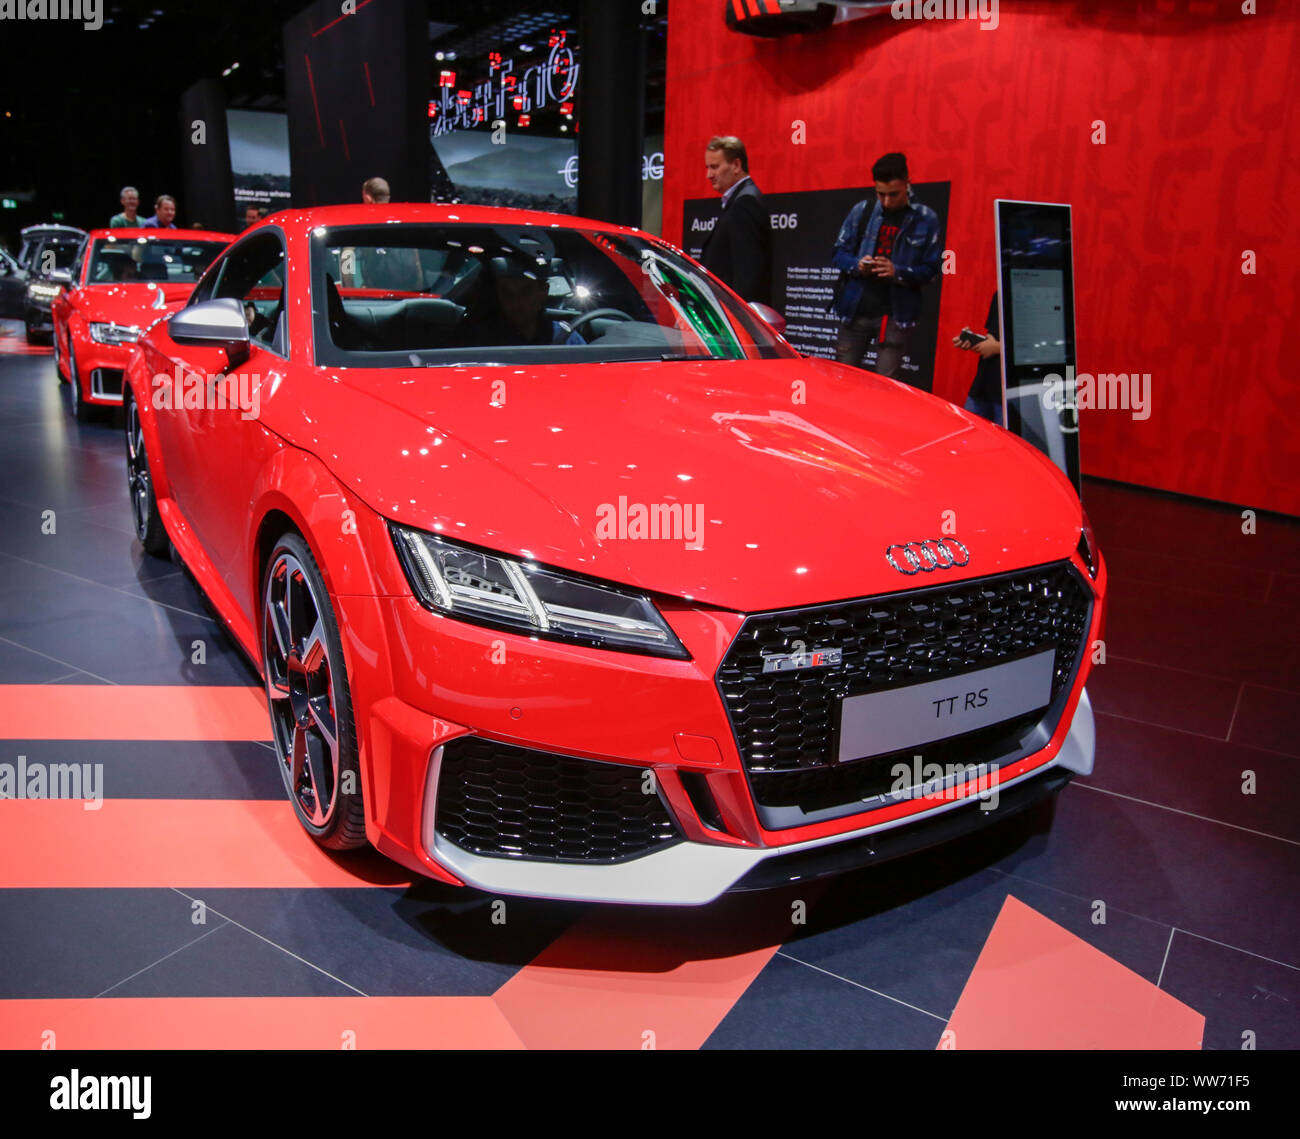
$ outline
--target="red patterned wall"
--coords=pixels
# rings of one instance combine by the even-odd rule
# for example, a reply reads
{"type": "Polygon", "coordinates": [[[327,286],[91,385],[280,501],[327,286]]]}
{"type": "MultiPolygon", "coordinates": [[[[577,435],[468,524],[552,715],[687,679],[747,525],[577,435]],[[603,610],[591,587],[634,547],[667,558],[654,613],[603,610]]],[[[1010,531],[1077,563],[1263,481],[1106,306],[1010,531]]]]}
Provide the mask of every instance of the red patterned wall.
{"type": "MultiPolygon", "coordinates": [[[[868,184],[873,158],[896,148],[907,153],[914,180],[953,183],[947,247],[956,252],[956,273],[943,284],[942,328],[980,327],[995,283],[992,208],[995,196],[1074,204],[1079,371],[1151,373],[1151,415],[1136,421],[1126,409],[1082,412],[1081,456],[1087,473],[1257,508],[1300,514],[1299,321],[1300,248],[1295,217],[1300,208],[1300,84],[1300,2],[1258,0],[1259,15],[1243,15],[1240,0],[1002,0],[997,29],[983,30],[973,21],[896,22],[887,15],[843,25],[824,33],[769,42],[727,31],[723,0],[673,0],[669,31],[664,234],[679,242],[683,198],[707,196],[703,144],[715,133],[738,133],[747,143],[757,184],[773,193],[868,184]],[[1245,250],[1256,253],[1255,275],[1241,272],[1245,250]],[[1105,121],[1106,144],[1093,143],[1094,120],[1105,121]],[[806,143],[793,143],[797,120],[806,125],[806,143]]],[[[970,355],[946,348],[941,334],[935,392],[963,400],[973,369],[970,355]]]]}

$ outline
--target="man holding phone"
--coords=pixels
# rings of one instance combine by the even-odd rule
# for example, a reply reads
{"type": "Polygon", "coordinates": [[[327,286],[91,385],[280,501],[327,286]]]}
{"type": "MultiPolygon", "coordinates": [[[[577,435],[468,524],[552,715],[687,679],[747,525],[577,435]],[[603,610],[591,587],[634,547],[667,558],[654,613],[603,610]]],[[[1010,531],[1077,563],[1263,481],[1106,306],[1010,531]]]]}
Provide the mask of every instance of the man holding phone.
{"type": "Polygon", "coordinates": [[[857,203],[843,223],[833,253],[833,262],[841,271],[841,284],[831,307],[841,321],[835,356],[840,363],[860,366],[868,345],[878,344],[876,372],[897,379],[920,315],[921,289],[938,274],[943,259],[938,217],[929,207],[911,200],[906,156],[900,153],[884,154],[872,167],[876,196],[857,203]]]}
{"type": "Polygon", "coordinates": [[[994,292],[985,324],[988,334],[982,336],[965,327],[953,340],[954,347],[975,352],[980,358],[964,408],[1001,426],[1003,421],[1002,383],[1000,354],[998,294],[994,292]]]}

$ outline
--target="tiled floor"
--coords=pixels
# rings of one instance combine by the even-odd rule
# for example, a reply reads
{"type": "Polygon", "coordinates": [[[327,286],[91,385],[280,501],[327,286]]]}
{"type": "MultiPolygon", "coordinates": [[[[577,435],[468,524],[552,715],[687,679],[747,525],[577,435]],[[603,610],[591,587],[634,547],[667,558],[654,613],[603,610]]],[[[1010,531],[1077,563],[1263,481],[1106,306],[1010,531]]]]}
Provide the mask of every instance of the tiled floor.
{"type": "Polygon", "coordinates": [[[257,687],[257,679],[180,568],[145,557],[131,535],[120,428],[112,421],[78,427],[48,355],[24,353],[0,325],[0,714],[15,724],[23,685],[63,685],[85,707],[84,686],[123,685],[122,712],[98,739],[62,738],[57,721],[35,739],[0,724],[0,763],[102,764],[105,803],[80,817],[56,803],[0,802],[0,1046],[38,1046],[40,1025],[65,1032],[61,1044],[241,1040],[247,1045],[339,1045],[333,1026],[365,1022],[370,1042],[570,1044],[625,1046],[936,1048],[1009,897],[1204,1016],[1205,1048],[1300,1048],[1300,523],[1264,515],[1244,534],[1240,511],[1092,481],[1084,496],[1112,573],[1106,661],[1089,686],[1097,713],[1097,773],[1068,787],[1052,810],[920,856],[803,889],[730,897],[702,910],[615,909],[492,898],[418,882],[374,855],[327,861],[296,831],[265,741],[134,739],[135,688],[196,690],[257,687]]]}

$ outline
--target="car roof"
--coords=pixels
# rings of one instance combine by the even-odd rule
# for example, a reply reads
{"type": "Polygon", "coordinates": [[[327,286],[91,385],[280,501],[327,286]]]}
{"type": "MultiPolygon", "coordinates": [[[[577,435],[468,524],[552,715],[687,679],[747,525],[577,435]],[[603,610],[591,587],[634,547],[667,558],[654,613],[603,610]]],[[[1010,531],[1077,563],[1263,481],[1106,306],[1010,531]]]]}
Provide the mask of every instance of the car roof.
{"type": "Polygon", "coordinates": [[[309,231],[319,226],[332,226],[400,223],[427,224],[454,222],[519,226],[537,226],[587,229],[652,237],[653,235],[634,228],[571,215],[501,207],[420,203],[387,203],[334,205],[281,210],[243,231],[244,235],[269,224],[298,231],[309,231]]]}
{"type": "Polygon", "coordinates": [[[86,237],[86,231],[75,227],[52,223],[39,223],[20,229],[20,235],[25,239],[33,236],[66,234],[72,236],[86,237]]]}
{"type": "Polygon", "coordinates": [[[134,227],[113,229],[109,228],[93,229],[87,236],[93,240],[108,238],[124,241],[178,240],[231,242],[236,238],[233,234],[202,230],[182,229],[171,229],[134,227]]]}

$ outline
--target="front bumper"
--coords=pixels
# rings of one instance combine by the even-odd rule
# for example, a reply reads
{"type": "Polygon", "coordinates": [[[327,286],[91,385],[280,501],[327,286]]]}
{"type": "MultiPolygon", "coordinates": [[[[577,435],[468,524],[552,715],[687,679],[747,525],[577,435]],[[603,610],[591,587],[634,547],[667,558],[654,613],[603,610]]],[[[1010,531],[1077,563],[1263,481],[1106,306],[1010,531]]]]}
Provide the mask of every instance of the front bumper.
{"type": "Polygon", "coordinates": [[[82,400],[90,404],[108,406],[122,404],[126,365],[136,345],[132,343],[121,345],[104,345],[83,334],[76,341],[77,367],[83,383],[82,400]]]}
{"type": "MultiPolygon", "coordinates": [[[[491,893],[616,903],[676,905],[704,905],[731,889],[758,889],[874,864],[971,833],[1016,814],[1060,790],[1074,774],[1091,774],[1095,750],[1094,718],[1086,690],[1080,696],[1070,728],[1057,755],[1044,766],[997,785],[998,806],[986,811],[979,797],[969,797],[936,806],[920,817],[907,817],[794,844],[762,848],[727,846],[685,841],[627,862],[610,865],[565,864],[490,858],[464,851],[437,833],[435,811],[427,811],[424,835],[425,849],[466,884],[491,893]]],[[[438,756],[430,771],[428,804],[436,803],[438,756]]]]}
{"type": "MultiPolygon", "coordinates": [[[[741,746],[761,736],[736,730],[728,715],[728,654],[747,619],[740,613],[660,605],[692,657],[682,662],[597,650],[493,631],[430,613],[406,595],[400,568],[383,558],[377,566],[382,596],[338,595],[366,779],[367,836],[382,853],[425,875],[498,893],[562,899],[669,905],[703,905],[731,889],[754,889],[876,862],[982,828],[1059,789],[1073,775],[1091,772],[1094,744],[1085,648],[1103,635],[1105,565],[1069,626],[1075,664],[1062,671],[1049,713],[1031,730],[1016,729],[999,750],[979,738],[926,758],[962,760],[990,773],[980,785],[963,784],[951,765],[938,796],[930,774],[895,793],[874,783],[854,784],[835,810],[814,809],[773,822],[741,746]],[[655,810],[641,811],[636,789],[652,773],[655,810]],[[980,793],[997,801],[984,810],[980,793]]],[[[787,723],[751,718],[748,726],[785,737],[787,723]]],[[[970,664],[950,651],[945,665],[956,675],[970,664]]]]}
{"type": "Polygon", "coordinates": [[[32,332],[53,332],[54,327],[51,307],[47,304],[43,305],[33,302],[29,297],[26,305],[25,322],[32,332]]]}

